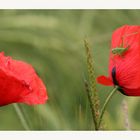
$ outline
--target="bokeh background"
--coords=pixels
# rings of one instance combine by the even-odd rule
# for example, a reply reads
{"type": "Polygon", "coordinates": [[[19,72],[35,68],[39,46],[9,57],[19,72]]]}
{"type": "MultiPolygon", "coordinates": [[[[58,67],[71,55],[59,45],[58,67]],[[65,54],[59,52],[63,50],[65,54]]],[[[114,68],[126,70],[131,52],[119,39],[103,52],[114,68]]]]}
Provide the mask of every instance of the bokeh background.
{"type": "MultiPolygon", "coordinates": [[[[117,28],[125,24],[136,25],[140,25],[140,10],[0,10],[0,51],[4,51],[5,55],[9,55],[16,59],[22,60],[32,64],[46,85],[49,97],[48,101],[45,105],[31,106],[23,104],[21,106],[31,130],[93,130],[94,126],[85,88],[84,83],[84,79],[87,79],[87,70],[85,50],[83,41],[85,37],[88,38],[94,59],[95,65],[96,75],[108,74],[108,68],[109,52],[112,32],[117,28]]],[[[124,111],[122,105],[124,99],[128,105],[128,116],[131,130],[140,130],[140,97],[127,97],[119,93],[117,93],[110,102],[104,117],[104,122],[105,130],[125,130],[124,111]]],[[[9,105],[0,107],[0,130],[24,130],[16,113],[12,105],[9,105]]],[[[101,105],[102,105],[106,98],[112,87],[106,87],[98,84],[97,87],[101,105]]]]}

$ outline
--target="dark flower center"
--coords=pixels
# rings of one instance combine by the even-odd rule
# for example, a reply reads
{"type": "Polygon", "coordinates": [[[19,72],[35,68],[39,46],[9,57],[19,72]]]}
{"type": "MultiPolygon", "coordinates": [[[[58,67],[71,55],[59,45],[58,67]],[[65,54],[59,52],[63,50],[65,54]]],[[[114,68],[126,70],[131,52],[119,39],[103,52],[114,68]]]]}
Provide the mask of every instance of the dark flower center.
{"type": "Polygon", "coordinates": [[[118,86],[118,89],[122,94],[127,95],[123,90],[122,86],[120,86],[116,78],[116,67],[113,67],[112,72],[112,74],[113,84],[118,86]]]}

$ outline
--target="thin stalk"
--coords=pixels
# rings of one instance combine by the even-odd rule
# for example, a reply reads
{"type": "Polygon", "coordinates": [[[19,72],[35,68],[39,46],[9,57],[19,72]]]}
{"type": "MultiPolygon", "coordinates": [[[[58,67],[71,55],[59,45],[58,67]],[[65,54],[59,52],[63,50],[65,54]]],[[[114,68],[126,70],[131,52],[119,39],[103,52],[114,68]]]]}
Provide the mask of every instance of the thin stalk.
{"type": "Polygon", "coordinates": [[[131,130],[130,125],[128,113],[128,105],[125,99],[122,101],[122,109],[124,120],[124,125],[126,129],[127,130],[131,130]]]}
{"type": "Polygon", "coordinates": [[[87,64],[88,75],[89,81],[89,85],[88,89],[89,87],[88,97],[92,113],[92,115],[95,127],[95,130],[98,130],[98,123],[100,111],[100,103],[96,87],[96,77],[95,73],[94,60],[91,53],[91,49],[90,49],[88,41],[85,38],[84,43],[84,45],[86,50],[87,64]]]}
{"type": "Polygon", "coordinates": [[[86,80],[85,81],[85,88],[88,96],[88,100],[90,105],[92,116],[93,121],[95,126],[95,130],[98,130],[98,125],[97,127],[98,124],[96,123],[98,123],[96,119],[95,112],[92,101],[92,98],[91,98],[89,86],[86,80]]]}
{"type": "Polygon", "coordinates": [[[13,104],[15,110],[23,126],[25,130],[30,130],[26,120],[23,114],[23,113],[20,108],[18,104],[13,104]]]}
{"type": "Polygon", "coordinates": [[[118,86],[114,86],[116,87],[114,88],[113,89],[110,93],[106,99],[104,104],[101,110],[101,113],[99,118],[98,129],[99,129],[101,124],[104,113],[109,102],[111,98],[114,94],[118,88],[118,86]]]}

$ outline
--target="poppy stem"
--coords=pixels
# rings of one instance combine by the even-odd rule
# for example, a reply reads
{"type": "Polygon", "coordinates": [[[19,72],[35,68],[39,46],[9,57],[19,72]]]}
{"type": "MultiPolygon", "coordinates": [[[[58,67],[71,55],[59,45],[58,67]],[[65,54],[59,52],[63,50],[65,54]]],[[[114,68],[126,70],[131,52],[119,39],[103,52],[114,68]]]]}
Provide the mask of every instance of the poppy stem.
{"type": "Polygon", "coordinates": [[[118,88],[118,86],[114,86],[116,87],[114,88],[113,89],[110,93],[106,99],[104,104],[101,110],[101,113],[99,119],[98,125],[98,129],[99,129],[101,124],[104,113],[109,102],[111,98],[114,94],[118,88]]]}
{"type": "Polygon", "coordinates": [[[26,120],[24,116],[22,111],[21,110],[21,109],[18,104],[14,103],[16,104],[13,104],[13,105],[18,116],[25,130],[30,130],[26,120]]]}

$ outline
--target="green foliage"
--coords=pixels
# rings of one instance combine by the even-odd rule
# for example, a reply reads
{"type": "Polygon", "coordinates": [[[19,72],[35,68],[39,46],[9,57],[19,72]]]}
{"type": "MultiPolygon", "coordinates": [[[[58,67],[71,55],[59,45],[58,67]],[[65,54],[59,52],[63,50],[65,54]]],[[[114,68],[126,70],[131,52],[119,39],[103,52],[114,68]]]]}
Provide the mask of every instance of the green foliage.
{"type": "MultiPolygon", "coordinates": [[[[46,85],[49,96],[49,100],[45,105],[33,106],[21,105],[23,111],[30,127],[33,130],[92,130],[94,127],[92,123],[92,117],[84,85],[84,79],[87,78],[87,69],[85,51],[83,41],[86,35],[88,37],[92,47],[95,65],[95,73],[98,75],[103,74],[108,75],[108,63],[111,39],[111,33],[117,28],[125,24],[134,24],[136,25],[140,23],[139,10],[0,10],[0,51],[4,51],[6,55],[9,55],[16,59],[22,60],[32,64],[46,85]]],[[[139,98],[126,97],[119,93],[113,97],[111,102],[108,107],[104,120],[105,124],[107,130],[124,130],[125,128],[122,123],[123,115],[120,116],[121,112],[121,104],[123,97],[128,103],[128,111],[130,118],[131,129],[140,129],[139,123],[140,119],[136,117],[139,112],[140,111],[135,109],[140,107],[139,98]]],[[[0,114],[0,130],[24,130],[11,104],[7,106],[1,107],[0,114]]],[[[102,106],[104,100],[107,96],[111,89],[112,88],[97,85],[100,101],[102,106]]]]}

